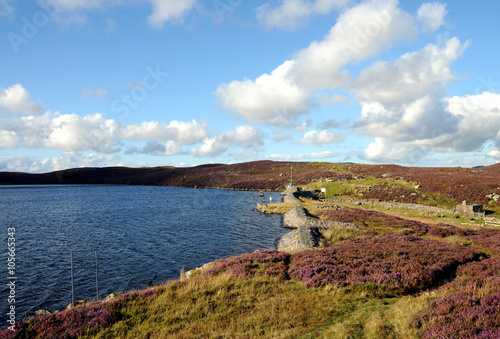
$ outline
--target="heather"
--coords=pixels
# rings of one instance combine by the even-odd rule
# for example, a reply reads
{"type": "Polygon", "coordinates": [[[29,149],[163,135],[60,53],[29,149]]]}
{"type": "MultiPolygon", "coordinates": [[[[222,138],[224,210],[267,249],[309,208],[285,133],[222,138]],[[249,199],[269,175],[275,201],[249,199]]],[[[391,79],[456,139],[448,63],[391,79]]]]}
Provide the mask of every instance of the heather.
{"type": "Polygon", "coordinates": [[[471,239],[474,245],[487,253],[493,255],[500,255],[500,229],[481,228],[473,232],[474,233],[467,238],[471,239]]]}
{"type": "Polygon", "coordinates": [[[33,319],[27,323],[21,322],[16,324],[17,331],[13,332],[7,329],[0,331],[0,337],[5,338],[78,338],[80,335],[93,332],[96,333],[99,327],[106,327],[114,323],[117,319],[116,315],[111,311],[96,305],[88,307],[83,307],[65,311],[46,316],[40,316],[33,319]]]}
{"type": "MultiPolygon", "coordinates": [[[[323,219],[357,224],[363,232],[332,229],[323,230],[323,248],[293,253],[267,250],[221,259],[183,279],[145,290],[126,293],[112,300],[18,323],[19,330],[15,333],[5,330],[0,333],[0,338],[77,338],[190,338],[194,337],[279,338],[500,338],[500,228],[488,228],[478,222],[462,227],[466,219],[438,219],[416,210],[409,213],[420,220],[411,220],[406,210],[379,211],[345,206],[321,208],[323,203],[306,199],[301,205],[309,209],[311,214],[323,219]]],[[[396,166],[337,165],[321,163],[293,163],[295,183],[309,183],[315,187],[328,187],[328,194],[366,199],[434,204],[451,207],[456,201],[487,202],[480,196],[494,192],[499,182],[497,173],[478,170],[460,169],[414,169],[396,166]]],[[[289,163],[264,162],[229,165],[209,165],[183,169],[161,169],[170,175],[154,177],[158,184],[194,187],[219,187],[243,189],[278,189],[289,182],[289,163]]],[[[270,213],[284,213],[295,204],[277,204],[267,206],[270,213]]]]}
{"type": "MultiPolygon", "coordinates": [[[[345,165],[343,168],[359,175],[366,175],[378,178],[390,178],[403,180],[421,185],[420,191],[453,199],[454,202],[460,202],[464,200],[471,202],[488,205],[490,201],[486,196],[492,193],[500,194],[500,187],[498,173],[491,171],[481,169],[459,168],[429,168],[407,167],[392,165],[374,166],[376,165],[345,165]]],[[[492,200],[490,206],[495,208],[499,206],[492,200]]]]}
{"type": "Polygon", "coordinates": [[[416,237],[392,234],[381,238],[371,238],[349,239],[325,249],[314,251],[306,251],[293,255],[289,272],[291,278],[304,281],[305,285],[309,287],[315,287],[330,284],[358,286],[365,285],[378,289],[402,293],[414,293],[437,285],[447,279],[452,279],[457,267],[462,264],[480,259],[481,253],[466,247],[416,237]]]}
{"type": "Polygon", "coordinates": [[[266,275],[275,276],[284,279],[287,277],[287,272],[290,255],[287,253],[281,252],[274,250],[269,250],[265,251],[259,251],[219,260],[215,261],[207,272],[207,274],[214,276],[221,273],[225,273],[247,277],[268,274],[266,275]]]}
{"type": "Polygon", "coordinates": [[[394,216],[381,212],[358,208],[347,207],[336,210],[318,211],[318,215],[323,218],[336,221],[348,223],[354,223],[367,229],[376,230],[398,232],[408,235],[415,235],[422,236],[426,235],[441,238],[448,237],[457,234],[461,236],[466,236],[475,233],[471,230],[467,230],[456,226],[443,224],[433,225],[417,221],[394,216]]]}
{"type": "Polygon", "coordinates": [[[457,279],[445,288],[445,295],[430,302],[427,308],[413,319],[411,326],[420,329],[419,336],[423,338],[445,338],[449,337],[468,338],[500,338],[500,257],[495,257],[476,263],[471,263],[460,268],[457,273],[457,279]]]}
{"type": "Polygon", "coordinates": [[[373,186],[369,191],[363,193],[362,198],[365,199],[372,199],[382,201],[396,201],[404,203],[419,203],[425,201],[425,196],[410,189],[402,187],[397,187],[391,186],[386,183],[373,186]]]}
{"type": "Polygon", "coordinates": [[[323,218],[331,220],[349,223],[355,223],[359,226],[366,229],[387,232],[392,232],[410,235],[425,236],[445,239],[443,238],[457,237],[464,243],[470,244],[482,251],[492,255],[500,255],[500,229],[483,228],[471,229],[466,229],[453,225],[441,223],[434,225],[390,215],[379,211],[375,211],[358,208],[347,207],[337,210],[318,211],[318,215],[323,218]]]}
{"type": "Polygon", "coordinates": [[[342,286],[354,286],[369,285],[377,289],[402,293],[412,293],[435,286],[445,279],[451,279],[458,265],[479,259],[481,255],[478,251],[462,246],[424,239],[412,236],[390,234],[381,238],[371,238],[349,239],[324,249],[299,252],[292,255],[275,251],[263,251],[216,261],[206,273],[212,276],[223,273],[246,277],[266,274],[284,279],[288,277],[304,282],[306,287],[316,287],[331,284],[342,286]]]}

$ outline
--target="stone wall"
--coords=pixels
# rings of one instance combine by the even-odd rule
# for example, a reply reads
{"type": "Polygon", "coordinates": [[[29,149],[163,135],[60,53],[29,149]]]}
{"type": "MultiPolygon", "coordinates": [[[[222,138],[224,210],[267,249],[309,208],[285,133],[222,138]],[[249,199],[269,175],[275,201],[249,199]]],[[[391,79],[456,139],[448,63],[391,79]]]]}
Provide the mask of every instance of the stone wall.
{"type": "Polygon", "coordinates": [[[341,229],[360,230],[358,226],[352,223],[344,223],[340,222],[323,220],[310,217],[306,209],[300,206],[296,206],[284,214],[283,219],[283,226],[289,228],[293,228],[298,230],[298,237],[300,244],[303,248],[312,248],[317,246],[317,242],[314,233],[321,229],[341,229]]]}
{"type": "Polygon", "coordinates": [[[391,208],[399,208],[417,210],[421,212],[425,212],[433,214],[455,214],[456,211],[432,206],[417,204],[406,203],[388,202],[367,201],[347,200],[326,199],[325,201],[334,203],[347,204],[361,205],[372,206],[377,206],[391,208]]]}
{"type": "Polygon", "coordinates": [[[298,203],[302,202],[299,198],[300,194],[297,188],[289,188],[283,193],[284,197],[283,198],[283,202],[288,203],[298,203]]]}

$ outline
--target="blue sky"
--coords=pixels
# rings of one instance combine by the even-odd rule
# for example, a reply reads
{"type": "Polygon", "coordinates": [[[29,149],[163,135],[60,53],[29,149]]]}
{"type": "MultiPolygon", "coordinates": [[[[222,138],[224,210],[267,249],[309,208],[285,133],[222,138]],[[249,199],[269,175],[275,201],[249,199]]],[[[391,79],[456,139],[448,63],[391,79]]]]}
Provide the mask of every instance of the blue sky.
{"type": "Polygon", "coordinates": [[[414,166],[472,166],[493,164],[500,161],[500,70],[498,41],[500,1],[425,2],[414,0],[277,0],[273,1],[203,0],[0,0],[0,171],[44,172],[76,167],[127,166],[189,166],[207,163],[234,163],[261,159],[278,160],[377,163],[391,163],[414,166]]]}

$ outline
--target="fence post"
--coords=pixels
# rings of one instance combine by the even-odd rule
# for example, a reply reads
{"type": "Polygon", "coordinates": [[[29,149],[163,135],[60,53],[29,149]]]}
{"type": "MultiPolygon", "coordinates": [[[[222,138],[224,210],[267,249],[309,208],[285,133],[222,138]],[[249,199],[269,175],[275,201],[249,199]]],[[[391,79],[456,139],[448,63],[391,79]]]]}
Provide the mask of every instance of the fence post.
{"type": "Polygon", "coordinates": [[[74,295],[74,277],[73,260],[73,250],[70,250],[71,262],[71,274],[72,292],[72,303],[73,307],[75,306],[74,295]]]}
{"type": "Polygon", "coordinates": [[[71,266],[71,272],[72,294],[72,304],[74,308],[75,306],[74,285],[74,267],[73,262],[76,260],[94,260],[95,268],[96,290],[96,300],[99,300],[98,274],[98,260],[97,249],[91,249],[87,250],[70,250],[71,266]],[[88,258],[74,259],[74,253],[76,253],[77,252],[94,252],[94,258],[88,258]]]}

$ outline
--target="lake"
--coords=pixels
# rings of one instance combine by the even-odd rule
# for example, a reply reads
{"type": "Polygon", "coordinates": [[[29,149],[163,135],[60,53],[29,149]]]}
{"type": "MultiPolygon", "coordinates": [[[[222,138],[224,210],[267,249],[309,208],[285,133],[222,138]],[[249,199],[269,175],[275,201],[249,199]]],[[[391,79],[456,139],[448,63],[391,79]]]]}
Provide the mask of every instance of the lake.
{"type": "MultiPolygon", "coordinates": [[[[9,228],[15,228],[15,293],[16,321],[21,320],[25,313],[39,309],[58,310],[64,309],[71,301],[71,272],[70,250],[98,249],[99,298],[103,298],[113,292],[127,291],[178,278],[183,265],[187,271],[217,259],[263,249],[274,249],[276,239],[289,232],[281,226],[281,216],[262,214],[256,210],[256,203],[281,202],[280,192],[266,192],[264,197],[259,197],[259,192],[143,186],[75,185],[49,186],[0,186],[0,217],[2,245],[0,259],[3,264],[1,290],[1,328],[5,328],[9,304],[8,267],[7,263],[9,228]]],[[[94,260],[86,260],[95,253],[74,253],[75,300],[96,298],[95,274],[94,260]]]]}

